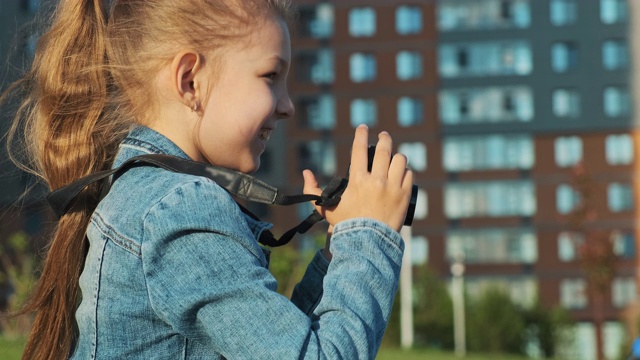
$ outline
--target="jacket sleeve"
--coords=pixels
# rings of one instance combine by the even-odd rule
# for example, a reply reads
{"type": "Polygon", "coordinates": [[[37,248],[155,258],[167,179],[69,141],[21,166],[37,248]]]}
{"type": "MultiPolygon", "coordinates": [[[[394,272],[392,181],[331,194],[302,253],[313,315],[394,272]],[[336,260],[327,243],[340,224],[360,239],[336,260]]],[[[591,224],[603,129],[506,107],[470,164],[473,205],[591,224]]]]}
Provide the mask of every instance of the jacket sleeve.
{"type": "Polygon", "coordinates": [[[322,296],[323,290],[323,280],[329,265],[329,261],[322,255],[321,251],[318,251],[308,266],[302,279],[295,287],[290,300],[302,311],[309,316],[310,316],[318,304],[322,296]]]}
{"type": "MultiPolygon", "coordinates": [[[[266,268],[266,260],[240,212],[228,195],[216,185],[205,180],[195,180],[171,190],[151,208],[145,218],[145,230],[142,245],[142,259],[150,300],[156,314],[180,333],[192,340],[211,345],[212,350],[228,358],[281,359],[374,359],[388,320],[397,286],[403,247],[399,234],[380,222],[369,219],[354,219],[337,224],[334,228],[331,246],[333,258],[324,277],[321,298],[310,316],[285,297],[276,292],[276,281],[266,268]]],[[[313,292],[301,291],[313,298],[313,292]]],[[[307,285],[316,287],[311,280],[307,285]]]]}

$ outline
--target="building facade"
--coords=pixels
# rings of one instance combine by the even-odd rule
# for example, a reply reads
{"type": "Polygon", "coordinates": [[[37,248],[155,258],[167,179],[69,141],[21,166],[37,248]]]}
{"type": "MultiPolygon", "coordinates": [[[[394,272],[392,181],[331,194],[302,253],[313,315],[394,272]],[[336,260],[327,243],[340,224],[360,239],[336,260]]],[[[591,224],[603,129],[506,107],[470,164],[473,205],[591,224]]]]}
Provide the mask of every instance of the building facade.
{"type": "MultiPolygon", "coordinates": [[[[301,27],[295,36],[291,88],[296,106],[295,118],[285,124],[287,172],[291,192],[302,189],[300,170],[311,167],[326,182],[333,175],[347,172],[350,142],[357,124],[368,124],[373,134],[385,129],[393,135],[397,150],[407,155],[421,191],[414,225],[412,245],[414,264],[427,263],[448,279],[451,260],[462,254],[466,264],[466,290],[471,296],[500,283],[516,301],[528,306],[538,299],[547,306],[559,305],[569,310],[576,321],[577,357],[595,357],[595,336],[603,337],[605,355],[612,357],[619,351],[625,332],[620,313],[638,300],[636,279],[637,193],[638,128],[634,110],[633,41],[634,4],[623,0],[433,0],[325,1],[297,0],[301,10],[301,27]],[[614,277],[604,296],[603,324],[594,325],[594,308],[580,254],[587,239],[596,236],[608,238],[615,254],[614,277]],[[585,170],[590,182],[589,215],[577,229],[569,220],[585,195],[576,188],[576,171],[585,170]]],[[[284,216],[280,220],[293,222],[293,216],[284,216]]]]}
{"type": "MultiPolygon", "coordinates": [[[[295,118],[280,123],[263,160],[258,176],[288,193],[301,193],[303,168],[313,169],[322,184],[348,171],[352,135],[357,124],[369,124],[372,143],[378,131],[390,131],[398,151],[407,155],[420,190],[412,234],[412,258],[415,265],[427,264],[448,280],[452,258],[464,255],[466,290],[472,297],[494,283],[505,287],[515,301],[527,305],[538,299],[548,306],[561,305],[570,311],[576,321],[576,356],[584,360],[595,357],[595,334],[603,336],[606,356],[614,357],[625,332],[621,318],[623,310],[638,300],[637,257],[639,185],[636,175],[640,140],[634,106],[640,95],[632,90],[640,80],[633,70],[639,58],[634,27],[640,6],[628,0],[295,0],[300,9],[300,27],[295,29],[290,89],[296,108],[295,118]],[[595,232],[611,239],[616,258],[614,276],[606,293],[603,311],[604,323],[596,327],[584,269],[580,262],[580,244],[595,232]],[[590,176],[593,199],[591,215],[580,229],[571,228],[568,218],[582,198],[572,179],[580,164],[590,176]]],[[[33,51],[33,39],[27,35],[15,37],[15,25],[29,21],[40,1],[15,0],[0,2],[0,54],[5,60],[12,50],[16,55],[33,51]]],[[[307,204],[292,208],[253,207],[258,215],[272,219],[280,233],[300,221],[311,211],[307,204]]],[[[0,206],[4,207],[24,190],[24,182],[4,165],[0,183],[0,206]]],[[[1,128],[4,134],[8,123],[4,117],[1,128]]],[[[3,87],[12,79],[3,75],[3,87]]]]}
{"type": "MultiPolygon", "coordinates": [[[[15,101],[3,104],[0,113],[0,159],[0,241],[4,241],[8,235],[25,229],[30,236],[40,233],[46,213],[42,211],[45,207],[42,194],[42,189],[38,188],[34,191],[26,192],[34,183],[33,178],[19,171],[11,161],[6,152],[6,135],[12,121],[15,101]]],[[[35,28],[32,21],[36,15],[41,4],[41,0],[10,0],[0,2],[0,58],[3,62],[0,68],[0,91],[4,90],[9,84],[16,80],[32,57],[35,51],[35,46],[37,38],[35,28]]]]}

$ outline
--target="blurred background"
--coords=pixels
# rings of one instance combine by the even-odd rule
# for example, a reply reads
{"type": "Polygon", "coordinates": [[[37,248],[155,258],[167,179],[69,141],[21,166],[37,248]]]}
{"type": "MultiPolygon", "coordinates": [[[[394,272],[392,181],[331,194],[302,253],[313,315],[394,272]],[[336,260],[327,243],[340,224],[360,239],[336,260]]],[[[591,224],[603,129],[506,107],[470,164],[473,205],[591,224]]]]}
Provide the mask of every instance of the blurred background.
{"type": "MultiPolygon", "coordinates": [[[[300,9],[299,27],[294,30],[290,91],[297,110],[294,119],[281,123],[264,156],[258,177],[290,194],[302,191],[302,169],[312,168],[323,184],[347,171],[354,128],[363,123],[372,128],[372,142],[379,131],[390,131],[397,151],[406,154],[420,189],[413,226],[402,230],[408,248],[402,284],[384,344],[385,348],[436,348],[463,356],[469,353],[509,353],[532,358],[583,359],[625,359],[640,330],[639,263],[637,255],[640,146],[640,125],[633,105],[637,103],[640,75],[633,70],[639,65],[640,2],[633,0],[294,0],[300,9]]],[[[0,311],[8,312],[22,302],[36,273],[53,219],[44,205],[44,190],[2,156],[0,177],[0,311]]],[[[35,15],[46,18],[46,0],[3,0],[0,4],[0,57],[2,61],[2,89],[18,77],[34,53],[38,35],[30,24],[35,15]]],[[[272,269],[286,295],[304,271],[304,262],[323,239],[321,224],[290,247],[275,249],[272,269]]],[[[257,215],[276,224],[276,234],[296,225],[310,213],[310,205],[284,208],[250,205],[257,215]]],[[[0,330],[4,337],[19,336],[29,329],[29,319],[1,319],[0,330]]],[[[4,135],[11,121],[11,108],[0,109],[0,129],[4,135]]]]}

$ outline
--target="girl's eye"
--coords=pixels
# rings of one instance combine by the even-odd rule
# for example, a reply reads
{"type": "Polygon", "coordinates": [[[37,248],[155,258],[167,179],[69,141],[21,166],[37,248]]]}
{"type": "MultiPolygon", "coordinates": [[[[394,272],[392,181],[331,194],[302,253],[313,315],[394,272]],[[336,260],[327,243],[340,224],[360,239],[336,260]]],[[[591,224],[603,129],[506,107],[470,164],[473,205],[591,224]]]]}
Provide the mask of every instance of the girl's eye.
{"type": "Polygon", "coordinates": [[[271,72],[266,74],[262,77],[264,77],[270,80],[274,80],[277,76],[277,72],[271,72]]]}

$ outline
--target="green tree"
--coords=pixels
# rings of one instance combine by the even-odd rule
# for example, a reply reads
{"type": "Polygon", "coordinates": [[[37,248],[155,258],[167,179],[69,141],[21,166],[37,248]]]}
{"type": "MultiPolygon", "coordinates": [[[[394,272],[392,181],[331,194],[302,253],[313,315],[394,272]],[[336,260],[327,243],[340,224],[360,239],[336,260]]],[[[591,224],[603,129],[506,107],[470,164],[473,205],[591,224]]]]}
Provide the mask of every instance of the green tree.
{"type": "Polygon", "coordinates": [[[526,325],[522,309],[516,305],[504,291],[495,287],[489,289],[480,297],[470,302],[467,308],[467,344],[470,351],[482,352],[523,354],[525,350],[524,344],[526,325]]]}
{"type": "Polygon", "coordinates": [[[454,345],[453,314],[453,308],[452,301],[446,286],[430,267],[426,265],[414,269],[414,289],[413,293],[414,299],[414,321],[415,337],[417,345],[425,345],[445,349],[453,349],[454,345]]]}
{"type": "MultiPolygon", "coordinates": [[[[413,268],[413,310],[415,341],[416,345],[439,348],[448,350],[453,349],[453,312],[451,299],[444,282],[439,278],[434,270],[427,265],[413,268]]],[[[383,341],[383,346],[398,346],[400,342],[400,297],[396,295],[389,323],[383,341]]]]}
{"type": "Polygon", "coordinates": [[[542,356],[546,358],[554,358],[563,345],[571,341],[568,337],[570,333],[564,330],[571,328],[574,322],[567,310],[558,306],[550,308],[546,308],[539,300],[530,309],[526,309],[523,313],[529,336],[528,340],[535,341],[539,345],[542,356]]]}
{"type": "Polygon", "coordinates": [[[605,231],[595,228],[592,224],[598,220],[599,216],[596,209],[599,195],[596,185],[585,165],[581,161],[572,170],[570,181],[571,185],[580,198],[579,202],[566,218],[567,226],[575,232],[584,234],[584,241],[578,246],[580,264],[587,281],[593,319],[596,332],[596,347],[597,359],[604,359],[604,350],[602,328],[605,320],[604,313],[607,292],[610,288],[615,272],[616,257],[614,253],[611,231],[605,231]]]}
{"type": "Polygon", "coordinates": [[[278,282],[278,292],[288,297],[290,297],[296,284],[301,280],[306,270],[307,266],[315,254],[324,242],[325,235],[318,235],[312,238],[312,242],[315,246],[311,246],[306,249],[300,247],[296,247],[294,243],[280,247],[271,249],[270,264],[269,269],[278,282]]]}
{"type": "Polygon", "coordinates": [[[6,302],[0,312],[0,329],[4,336],[14,337],[26,335],[31,326],[30,318],[26,316],[14,317],[7,316],[18,309],[25,301],[35,280],[35,262],[34,257],[29,250],[30,238],[25,232],[19,231],[8,236],[4,241],[0,241],[0,284],[10,292],[6,302]]]}

